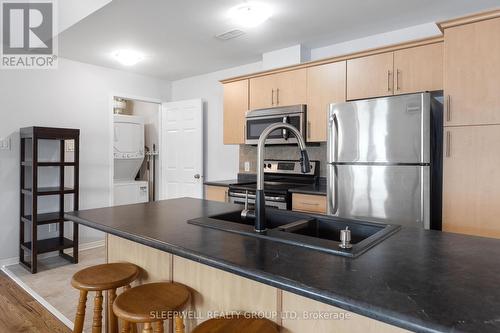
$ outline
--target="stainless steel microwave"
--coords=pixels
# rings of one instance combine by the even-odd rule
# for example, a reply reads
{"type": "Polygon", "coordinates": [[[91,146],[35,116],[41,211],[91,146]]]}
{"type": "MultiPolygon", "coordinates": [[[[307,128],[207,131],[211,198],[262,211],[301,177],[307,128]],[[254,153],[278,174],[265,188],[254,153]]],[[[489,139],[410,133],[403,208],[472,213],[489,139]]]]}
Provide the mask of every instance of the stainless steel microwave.
{"type": "MultiPolygon", "coordinates": [[[[261,134],[269,125],[277,123],[287,123],[296,127],[299,131],[304,139],[306,141],[306,105],[293,105],[295,106],[278,107],[266,109],[261,109],[249,111],[246,114],[245,139],[245,144],[257,144],[261,134]]],[[[295,144],[298,142],[293,135],[290,135],[287,130],[276,130],[271,133],[268,138],[265,144],[295,144]]]]}

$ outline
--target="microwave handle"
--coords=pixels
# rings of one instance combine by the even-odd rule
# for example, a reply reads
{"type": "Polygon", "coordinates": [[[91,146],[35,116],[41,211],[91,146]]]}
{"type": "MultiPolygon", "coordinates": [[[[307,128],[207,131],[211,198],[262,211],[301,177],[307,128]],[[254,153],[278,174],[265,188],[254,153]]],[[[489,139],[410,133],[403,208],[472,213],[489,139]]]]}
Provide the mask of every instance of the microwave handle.
{"type": "MultiPolygon", "coordinates": [[[[289,135],[290,135],[288,131],[289,130],[283,129],[282,130],[282,135],[283,139],[287,140],[289,139],[289,135]]],[[[288,116],[284,116],[282,122],[286,124],[288,124],[288,116]]]]}

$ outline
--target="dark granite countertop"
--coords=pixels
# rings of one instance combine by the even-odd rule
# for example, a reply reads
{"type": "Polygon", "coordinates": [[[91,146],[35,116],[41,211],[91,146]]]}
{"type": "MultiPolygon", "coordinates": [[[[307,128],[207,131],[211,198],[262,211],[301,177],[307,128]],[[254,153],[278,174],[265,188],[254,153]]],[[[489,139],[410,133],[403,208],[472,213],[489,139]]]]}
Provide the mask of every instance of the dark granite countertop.
{"type": "Polygon", "coordinates": [[[254,182],[256,181],[256,176],[255,174],[251,174],[239,173],[237,177],[237,179],[224,180],[212,181],[206,181],[205,180],[204,185],[216,186],[229,187],[227,186],[242,184],[254,182]]]}
{"type": "Polygon", "coordinates": [[[240,182],[236,179],[233,179],[231,180],[210,181],[206,181],[205,180],[204,185],[215,186],[227,187],[231,185],[239,184],[240,182]]]}
{"type": "Polygon", "coordinates": [[[423,332],[500,332],[500,240],[408,228],[404,228],[356,259],[341,257],[305,248],[198,226],[186,223],[189,219],[229,212],[242,207],[236,205],[196,199],[182,198],[149,203],[72,212],[64,215],[69,220],[233,273],[394,325],[414,331],[423,332]]]}
{"type": "Polygon", "coordinates": [[[326,196],[327,193],[326,188],[326,184],[322,183],[318,183],[320,184],[314,184],[293,188],[287,190],[291,193],[309,194],[314,195],[319,195],[326,196]]]}

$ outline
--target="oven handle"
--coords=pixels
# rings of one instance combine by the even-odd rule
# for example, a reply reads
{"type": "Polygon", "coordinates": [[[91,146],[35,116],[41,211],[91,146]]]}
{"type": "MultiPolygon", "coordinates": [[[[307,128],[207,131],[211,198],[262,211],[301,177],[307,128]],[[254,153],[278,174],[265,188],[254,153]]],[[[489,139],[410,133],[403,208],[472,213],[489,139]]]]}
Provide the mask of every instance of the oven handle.
{"type": "MultiPolygon", "coordinates": [[[[275,201],[284,202],[286,201],[285,198],[281,197],[277,197],[265,196],[265,199],[271,201],[275,201]]],[[[245,198],[246,198],[246,194],[233,192],[230,192],[229,195],[230,197],[245,198]]],[[[251,199],[255,199],[255,195],[249,194],[248,193],[248,198],[251,199]]]]}
{"type": "MultiPolygon", "coordinates": [[[[282,135],[283,139],[288,140],[290,135],[288,131],[289,130],[283,129],[282,130],[282,135]]],[[[288,124],[288,116],[284,116],[282,121],[284,124],[288,124]]]]}

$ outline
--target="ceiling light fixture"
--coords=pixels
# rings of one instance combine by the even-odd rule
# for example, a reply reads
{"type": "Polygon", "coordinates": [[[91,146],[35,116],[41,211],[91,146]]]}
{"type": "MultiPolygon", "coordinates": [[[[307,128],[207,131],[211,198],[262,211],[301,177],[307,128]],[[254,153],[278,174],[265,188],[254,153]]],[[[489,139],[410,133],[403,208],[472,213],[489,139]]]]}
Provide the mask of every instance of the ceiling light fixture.
{"type": "Polygon", "coordinates": [[[144,59],[144,55],[136,51],[127,49],[123,49],[125,50],[119,50],[114,52],[113,54],[113,58],[125,66],[132,66],[136,64],[144,59]]]}
{"type": "Polygon", "coordinates": [[[270,8],[268,5],[258,2],[245,2],[241,4],[230,9],[228,13],[229,17],[233,20],[234,23],[245,27],[254,27],[261,24],[271,17],[272,13],[270,8]]]}

